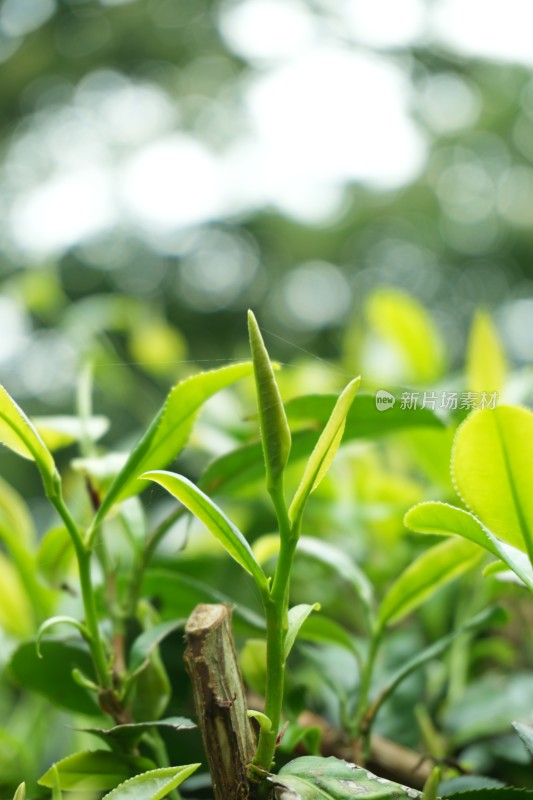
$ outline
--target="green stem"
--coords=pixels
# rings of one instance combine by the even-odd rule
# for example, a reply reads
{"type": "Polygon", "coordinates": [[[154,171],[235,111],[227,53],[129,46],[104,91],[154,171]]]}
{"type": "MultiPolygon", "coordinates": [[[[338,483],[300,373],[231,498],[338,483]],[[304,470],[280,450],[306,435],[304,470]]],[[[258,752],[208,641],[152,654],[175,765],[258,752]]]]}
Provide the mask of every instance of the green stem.
{"type": "Polygon", "coordinates": [[[90,634],[90,649],[99,682],[103,688],[111,688],[111,678],[103,643],[99,632],[95,598],[90,572],[91,552],[84,544],[82,535],[75,523],[63,499],[62,494],[59,492],[50,498],[53,504],[64,522],[73,542],[77,557],[81,589],[84,608],[86,625],[90,634]]]}
{"type": "Polygon", "coordinates": [[[298,539],[299,524],[291,525],[287,512],[283,494],[283,488],[281,482],[270,491],[277,515],[280,534],[280,549],[272,587],[268,595],[263,598],[266,618],[267,669],[265,699],[265,713],[271,722],[271,727],[261,729],[256,753],[252,762],[250,774],[252,780],[271,769],[274,759],[282,711],[285,675],[285,640],[288,627],[288,616],[290,577],[293,559],[298,539]]]}
{"type": "Polygon", "coordinates": [[[375,662],[381,641],[382,629],[376,628],[373,632],[367,656],[361,676],[358,698],[354,721],[351,733],[356,738],[362,737],[361,749],[364,756],[368,748],[368,744],[370,735],[370,726],[366,727],[364,724],[369,705],[369,697],[375,662]]]}

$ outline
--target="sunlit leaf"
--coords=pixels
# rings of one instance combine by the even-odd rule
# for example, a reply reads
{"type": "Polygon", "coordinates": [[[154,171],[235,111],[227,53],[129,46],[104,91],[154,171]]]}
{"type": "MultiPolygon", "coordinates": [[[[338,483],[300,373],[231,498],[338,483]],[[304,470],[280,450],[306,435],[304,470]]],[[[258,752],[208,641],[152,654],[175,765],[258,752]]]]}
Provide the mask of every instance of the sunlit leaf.
{"type": "Polygon", "coordinates": [[[501,560],[520,578],[521,582],[533,591],[533,568],[527,556],[520,550],[498,539],[474,516],[469,512],[441,502],[425,502],[414,507],[407,512],[404,519],[406,526],[418,532],[434,534],[457,535],[474,542],[501,560]]]}
{"type": "Polygon", "coordinates": [[[472,413],[457,431],[452,459],[453,478],[458,492],[465,503],[492,533],[500,539],[533,555],[533,494],[531,487],[533,480],[533,413],[525,408],[506,406],[501,406],[494,409],[485,409],[472,413]]]}
{"type": "Polygon", "coordinates": [[[371,328],[382,338],[404,364],[406,379],[426,383],[433,381],[441,375],[444,367],[444,347],[441,337],[427,311],[417,300],[408,294],[393,288],[387,288],[376,291],[367,302],[366,315],[371,328]]]}
{"type": "Polygon", "coordinates": [[[466,366],[468,389],[473,392],[489,394],[493,392],[501,393],[505,383],[507,368],[506,358],[499,335],[489,314],[483,311],[477,311],[471,329],[468,345],[466,366]]]}
{"type": "Polygon", "coordinates": [[[94,441],[100,439],[107,431],[109,427],[109,420],[103,416],[93,416],[85,420],[72,416],[43,416],[41,417],[33,417],[32,421],[38,433],[49,450],[53,451],[68,446],[72,443],[82,441],[85,436],[94,441]]]}
{"type": "Polygon", "coordinates": [[[53,495],[56,491],[56,486],[59,478],[53,458],[33,424],[10,396],[4,387],[0,385],[0,443],[22,456],[36,462],[42,477],[47,493],[53,495]]]}
{"type": "Polygon", "coordinates": [[[247,362],[232,365],[193,376],[177,384],[170,392],[164,404],[116,477],[104,498],[95,522],[95,528],[105,516],[114,503],[121,499],[141,491],[147,485],[137,480],[142,472],[165,467],[176,457],[186,443],[193,427],[197,412],[208,399],[222,389],[249,375],[252,370],[252,364],[247,362]]]}
{"type": "Polygon", "coordinates": [[[289,516],[292,522],[300,519],[305,505],[309,496],[318,486],[331,465],[343,435],[348,412],[359,387],[360,381],[359,377],[353,380],[348,384],[339,397],[324,429],[306,465],[302,479],[289,509],[289,516]]]}
{"type": "Polygon", "coordinates": [[[197,770],[200,763],[177,767],[169,767],[152,770],[136,776],[121,784],[105,796],[102,800],[161,800],[197,770]]]}
{"type": "MultiPolygon", "coordinates": [[[[110,751],[98,750],[81,752],[67,757],[59,761],[55,765],[62,790],[90,791],[103,791],[114,788],[120,783],[132,776],[145,771],[154,765],[146,758],[121,755],[110,751]]],[[[54,768],[52,767],[37,781],[40,785],[49,788],[53,787],[54,768]]]]}
{"type": "Polygon", "coordinates": [[[0,551],[0,627],[9,633],[17,637],[23,637],[31,634],[34,628],[34,621],[31,603],[21,577],[11,561],[0,551]]]}
{"type": "Polygon", "coordinates": [[[440,543],[426,551],[407,567],[387,592],[379,610],[378,623],[380,627],[396,622],[420,605],[440,588],[469,569],[480,561],[481,555],[479,548],[474,543],[457,538],[454,538],[440,543]]]}
{"type": "Polygon", "coordinates": [[[218,507],[215,503],[191,482],[183,476],[164,471],[155,471],[143,475],[143,480],[152,480],[162,486],[188,508],[207,528],[218,540],[230,555],[248,572],[253,576],[259,586],[264,587],[266,583],[266,578],[260,566],[256,560],[249,544],[243,535],[218,507]]]}
{"type": "Polygon", "coordinates": [[[74,561],[75,557],[74,547],[68,530],[63,526],[58,526],[47,531],[41,540],[37,552],[37,567],[40,573],[51,586],[57,587],[65,577],[74,561]]]}
{"type": "Polygon", "coordinates": [[[23,545],[30,547],[35,544],[36,536],[35,527],[30,512],[26,503],[20,494],[8,483],[4,479],[0,477],[0,529],[5,528],[22,540],[23,545]]]}

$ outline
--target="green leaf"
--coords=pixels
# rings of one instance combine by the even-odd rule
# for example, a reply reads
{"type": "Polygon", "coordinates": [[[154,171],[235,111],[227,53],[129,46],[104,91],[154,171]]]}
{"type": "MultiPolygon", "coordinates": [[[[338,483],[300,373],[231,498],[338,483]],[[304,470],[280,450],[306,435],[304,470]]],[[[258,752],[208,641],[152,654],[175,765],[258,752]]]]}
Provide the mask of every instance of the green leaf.
{"type": "Polygon", "coordinates": [[[163,640],[170,634],[185,627],[186,622],[185,618],[162,623],[151,628],[140,634],[135,640],[131,648],[128,661],[128,673],[133,674],[140,672],[148,663],[151,655],[163,640]]]}
{"type": "Polygon", "coordinates": [[[56,764],[54,764],[51,769],[52,793],[52,800],[62,800],[62,794],[61,790],[59,772],[56,764]]]}
{"type": "Polygon", "coordinates": [[[36,540],[36,533],[31,514],[26,503],[20,494],[0,476],[0,537],[4,536],[2,531],[7,530],[21,540],[23,545],[27,547],[34,547],[36,540]]]}
{"type": "Polygon", "coordinates": [[[122,750],[128,749],[134,746],[141,736],[153,728],[159,728],[177,731],[195,729],[196,725],[189,719],[182,717],[170,717],[160,720],[152,720],[144,722],[129,723],[118,725],[108,728],[86,727],[78,730],[93,734],[112,746],[117,747],[122,750]]]}
{"type": "Polygon", "coordinates": [[[156,471],[144,474],[143,479],[154,481],[159,484],[173,495],[195,515],[219,541],[226,550],[248,573],[252,575],[260,588],[266,587],[266,578],[264,573],[254,556],[251,547],[243,535],[238,529],[224,514],[213,501],[184,476],[165,471],[156,471]]]}
{"type": "Polygon", "coordinates": [[[46,446],[51,451],[66,447],[75,442],[82,441],[86,435],[93,441],[100,439],[107,431],[109,427],[109,420],[103,416],[92,416],[85,421],[73,416],[43,416],[31,418],[38,433],[46,446]]]}
{"type": "Polygon", "coordinates": [[[171,699],[172,688],[169,676],[160,654],[159,648],[153,648],[151,652],[147,663],[135,673],[133,680],[128,685],[128,704],[131,708],[133,718],[140,722],[144,722],[160,718],[165,712],[171,699]]]}
{"type": "Polygon", "coordinates": [[[47,494],[53,496],[57,491],[57,484],[60,479],[52,456],[32,423],[11,397],[2,385],[0,385],[0,442],[10,449],[25,458],[35,461],[40,472],[47,494]]]}
{"type": "Polygon", "coordinates": [[[529,754],[530,758],[533,757],[533,725],[527,723],[517,722],[513,722],[512,725],[520,737],[529,754]]]}
{"type": "MultiPolygon", "coordinates": [[[[400,408],[398,391],[392,390],[398,397],[398,403],[385,413],[377,410],[374,395],[361,393],[356,395],[347,417],[343,441],[365,438],[375,438],[402,430],[416,428],[435,428],[444,431],[444,423],[432,410],[424,408],[409,410],[400,408]]],[[[231,491],[259,480],[264,476],[264,466],[261,445],[254,443],[240,447],[216,459],[208,465],[199,482],[200,488],[210,495],[223,490],[231,491]]],[[[337,399],[336,395],[306,395],[286,402],[285,409],[289,420],[311,422],[324,426],[331,415],[337,399]]],[[[294,464],[309,456],[318,441],[319,435],[315,428],[293,432],[289,464],[294,464]]]]}
{"type": "Polygon", "coordinates": [[[58,526],[47,531],[41,540],[37,552],[37,568],[41,574],[51,586],[59,586],[75,559],[75,553],[72,539],[66,527],[58,526]]]}
{"type": "Polygon", "coordinates": [[[469,512],[441,502],[426,502],[415,506],[406,513],[404,520],[405,524],[411,529],[418,532],[433,534],[457,535],[474,542],[504,562],[520,579],[529,589],[533,592],[533,568],[527,556],[516,548],[499,540],[475,517],[469,512]]]}
{"type": "Polygon", "coordinates": [[[14,795],[13,800],[26,800],[26,786],[25,782],[22,782],[17,788],[14,795]]]}
{"type": "Polygon", "coordinates": [[[507,370],[506,358],[499,335],[489,314],[483,311],[478,311],[475,316],[470,333],[468,344],[466,369],[468,390],[479,394],[496,392],[500,393],[504,387],[507,370]]]}
{"type": "Polygon", "coordinates": [[[40,627],[37,633],[36,640],[36,649],[38,657],[42,659],[41,642],[44,633],[52,627],[59,624],[68,625],[76,628],[87,642],[91,637],[88,629],[83,623],[73,617],[61,615],[47,619],[40,627]]]}
{"type": "Polygon", "coordinates": [[[252,364],[247,362],[232,365],[193,376],[177,384],[170,392],[164,404],[116,477],[104,498],[95,521],[94,528],[101,522],[114,503],[142,490],[145,486],[137,480],[141,474],[147,471],[165,467],[177,456],[186,443],[192,429],[198,411],[209,398],[218,392],[250,374],[252,370],[252,364]]]}
{"type": "Polygon", "coordinates": [[[54,704],[72,711],[92,716],[102,714],[94,697],[88,691],[77,684],[72,677],[72,670],[76,668],[89,677],[90,680],[96,681],[92,659],[85,643],[75,639],[48,638],[41,643],[42,660],[37,655],[34,639],[22,643],[15,651],[9,664],[10,670],[17,682],[26,688],[43,695],[54,704]]]}
{"type": "Polygon", "coordinates": [[[136,776],[126,781],[104,796],[103,800],[161,800],[173,790],[177,788],[182,782],[198,769],[200,763],[177,767],[168,767],[152,770],[136,776]]]}
{"type": "Polygon", "coordinates": [[[391,800],[391,798],[408,798],[415,800],[422,797],[421,793],[383,778],[377,777],[365,769],[333,757],[325,758],[310,756],[296,759],[283,766],[278,775],[271,775],[268,780],[277,788],[277,796],[281,796],[285,791],[288,797],[301,800],[351,800],[359,795],[364,796],[365,800],[391,800]]]}
{"type": "Polygon", "coordinates": [[[341,441],[345,426],[346,417],[360,384],[360,377],[357,377],[348,384],[339,397],[328,421],[308,461],[300,484],[289,509],[289,517],[293,523],[300,519],[309,496],[318,486],[330,467],[341,441]]]}
{"type": "Polygon", "coordinates": [[[435,767],[430,774],[424,785],[423,791],[422,800],[438,800],[438,796],[437,792],[441,778],[441,768],[435,767]]]}
{"type": "Polygon", "coordinates": [[[391,587],[382,602],[378,616],[378,626],[381,628],[390,623],[395,623],[420,605],[440,588],[469,569],[479,561],[481,556],[479,549],[474,543],[455,538],[440,543],[425,552],[409,565],[391,587]]]}
{"type": "Polygon", "coordinates": [[[533,413],[523,408],[507,406],[501,406],[494,409],[485,409],[472,413],[457,431],[452,458],[453,478],[458,492],[465,503],[496,537],[528,553],[529,557],[533,559],[533,494],[531,487],[533,480],[533,413]]]}
{"type": "Polygon", "coordinates": [[[507,787],[501,788],[488,788],[463,791],[452,795],[446,795],[452,800],[532,800],[533,796],[533,790],[529,790],[520,788],[507,787]]]}
{"type": "Polygon", "coordinates": [[[391,288],[377,290],[367,302],[366,313],[368,323],[393,351],[404,364],[406,379],[423,383],[430,383],[442,374],[444,366],[444,346],[440,335],[427,311],[420,303],[407,293],[391,288]]]}
{"type": "Polygon", "coordinates": [[[34,629],[34,617],[31,602],[20,575],[14,565],[1,551],[0,554],[0,627],[9,633],[17,637],[29,636],[34,629]]]}
{"type": "Polygon", "coordinates": [[[253,361],[257,395],[262,443],[266,472],[267,486],[270,490],[278,485],[288,460],[291,447],[291,435],[279,390],[275,378],[273,369],[258,325],[252,311],[248,311],[248,325],[251,350],[253,361]]]}
{"type": "Polygon", "coordinates": [[[373,587],[366,576],[347,554],[331,543],[320,540],[314,537],[301,536],[298,542],[297,552],[316,559],[334,570],[343,579],[349,583],[368,611],[371,611],[374,603],[373,587]]]}
{"type": "Polygon", "coordinates": [[[320,603],[311,604],[300,604],[291,608],[288,613],[288,629],[285,637],[284,648],[284,658],[287,659],[293,646],[299,631],[306,620],[313,611],[320,611],[320,603]]]}
{"type": "Polygon", "coordinates": [[[493,607],[483,611],[450,633],[430,645],[407,661],[392,675],[381,689],[372,707],[374,717],[379,708],[396,689],[408,676],[428,662],[435,659],[447,650],[456,638],[466,633],[474,633],[492,626],[503,624],[507,618],[504,610],[498,607],[493,607]]]}
{"type": "Polygon", "coordinates": [[[59,761],[38,780],[39,785],[49,788],[53,788],[54,766],[57,770],[61,790],[92,791],[103,791],[114,788],[119,783],[140,772],[151,768],[153,764],[148,759],[121,755],[110,751],[97,750],[80,752],[67,757],[59,761]]]}
{"type": "Polygon", "coordinates": [[[341,647],[351,653],[359,660],[361,657],[361,653],[353,636],[334,620],[321,614],[318,616],[309,616],[304,622],[299,632],[300,638],[308,641],[326,644],[333,644],[341,647]]]}

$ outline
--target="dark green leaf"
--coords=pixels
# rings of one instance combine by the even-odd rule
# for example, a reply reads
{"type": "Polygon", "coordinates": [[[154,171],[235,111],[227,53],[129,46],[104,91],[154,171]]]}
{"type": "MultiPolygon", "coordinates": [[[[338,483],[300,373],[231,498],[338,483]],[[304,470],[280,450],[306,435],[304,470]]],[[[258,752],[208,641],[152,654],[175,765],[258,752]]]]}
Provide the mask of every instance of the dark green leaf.
{"type": "Polygon", "coordinates": [[[128,670],[130,674],[136,673],[143,669],[148,663],[151,654],[166,637],[175,631],[185,627],[186,619],[179,619],[162,623],[151,628],[145,631],[137,637],[133,644],[129,655],[128,666],[128,670]]]}
{"type": "Polygon", "coordinates": [[[53,703],[68,710],[92,716],[101,714],[96,700],[88,691],[77,684],[72,677],[72,669],[78,669],[92,680],[96,681],[91,656],[85,643],[75,639],[49,638],[41,644],[42,660],[37,656],[35,639],[24,642],[15,651],[10,662],[10,669],[17,682],[26,688],[42,694],[53,703]]]}
{"type": "Polygon", "coordinates": [[[80,730],[93,734],[109,744],[114,745],[118,745],[120,749],[128,749],[132,747],[144,733],[149,732],[153,727],[177,731],[184,730],[188,730],[196,728],[195,723],[188,719],[183,717],[169,717],[164,719],[137,723],[130,723],[118,725],[110,728],[99,728],[93,727],[81,728],[80,730]]]}
{"type": "Polygon", "coordinates": [[[284,766],[277,775],[273,775],[269,779],[278,789],[280,797],[284,789],[288,795],[287,800],[341,800],[352,800],[360,795],[367,800],[391,800],[391,798],[409,798],[413,800],[422,797],[421,793],[383,778],[378,778],[367,770],[333,757],[325,758],[310,756],[297,759],[284,766]]]}
{"type": "Polygon", "coordinates": [[[518,722],[514,721],[512,724],[526,748],[530,756],[533,756],[533,725],[526,723],[518,722]]]}

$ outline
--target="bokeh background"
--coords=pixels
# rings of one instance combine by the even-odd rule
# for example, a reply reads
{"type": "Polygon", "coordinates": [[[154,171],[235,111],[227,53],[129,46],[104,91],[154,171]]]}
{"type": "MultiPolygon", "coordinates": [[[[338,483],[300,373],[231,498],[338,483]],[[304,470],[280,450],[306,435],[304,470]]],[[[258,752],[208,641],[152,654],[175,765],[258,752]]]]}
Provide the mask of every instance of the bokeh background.
{"type": "Polygon", "coordinates": [[[245,353],[244,309],[252,305],[265,329],[277,335],[270,342],[274,357],[289,362],[306,350],[329,360],[344,352],[347,372],[360,371],[358,344],[367,294],[382,286],[400,287],[425,304],[440,330],[451,368],[460,364],[474,307],[492,310],[510,359],[520,367],[533,353],[532,237],[533,203],[533,49],[530,36],[533,14],[531,0],[222,0],[3,0],[0,7],[1,108],[0,375],[10,392],[32,413],[57,413],[73,409],[79,369],[90,356],[95,364],[100,409],[111,415],[119,434],[148,419],[169,385],[187,371],[187,362],[213,364],[245,353]]]}

